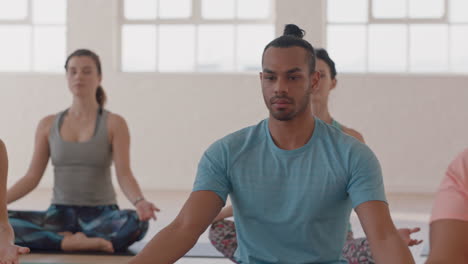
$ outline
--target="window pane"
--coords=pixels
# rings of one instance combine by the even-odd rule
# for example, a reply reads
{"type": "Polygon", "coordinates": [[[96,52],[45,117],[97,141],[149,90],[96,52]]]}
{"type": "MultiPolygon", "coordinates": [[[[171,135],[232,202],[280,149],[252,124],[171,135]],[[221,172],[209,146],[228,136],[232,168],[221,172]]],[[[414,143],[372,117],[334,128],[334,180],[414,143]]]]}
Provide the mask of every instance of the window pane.
{"type": "Polygon", "coordinates": [[[450,35],[451,33],[450,40],[450,48],[451,52],[450,56],[451,60],[451,67],[453,71],[460,72],[468,72],[468,28],[467,24],[462,26],[451,26],[450,35]]]}
{"type": "Polygon", "coordinates": [[[33,0],[32,3],[33,10],[32,15],[33,23],[58,24],[65,24],[66,20],[66,2],[68,1],[62,0],[33,0]]]}
{"type": "Polygon", "coordinates": [[[161,25],[159,33],[159,67],[160,71],[170,71],[175,72],[190,71],[194,71],[194,63],[195,57],[194,53],[195,43],[195,29],[193,25],[161,25]]]}
{"type": "Polygon", "coordinates": [[[406,17],[407,13],[407,7],[406,9],[407,0],[373,0],[372,13],[374,18],[402,18],[406,17]]]}
{"type": "Polygon", "coordinates": [[[410,71],[417,72],[423,72],[446,71],[448,70],[448,41],[447,26],[443,25],[410,25],[410,71]]]}
{"type": "Polygon", "coordinates": [[[202,17],[208,19],[230,19],[234,18],[235,9],[234,6],[234,0],[202,0],[202,17]]]}
{"type": "Polygon", "coordinates": [[[191,4],[191,0],[159,0],[159,17],[163,19],[187,18],[191,16],[192,9],[191,4]]]}
{"type": "Polygon", "coordinates": [[[271,0],[237,0],[237,14],[238,18],[245,19],[261,19],[268,18],[270,14],[271,10],[271,0]]]}
{"type": "Polygon", "coordinates": [[[380,72],[401,72],[406,70],[407,54],[407,27],[404,25],[371,25],[369,28],[369,71],[380,72]]]}
{"type": "Polygon", "coordinates": [[[125,0],[124,3],[124,16],[128,19],[154,19],[156,18],[157,10],[157,0],[125,0]]]}
{"type": "Polygon", "coordinates": [[[327,43],[328,49],[335,59],[338,72],[342,71],[347,72],[362,72],[366,70],[366,27],[359,25],[352,25],[340,26],[328,26],[327,39],[327,43]]]}
{"type": "Polygon", "coordinates": [[[451,22],[468,22],[468,11],[467,13],[468,7],[468,1],[466,0],[451,0],[449,1],[450,11],[450,16],[449,18],[451,22]]]}
{"type": "Polygon", "coordinates": [[[239,25],[237,28],[237,69],[240,71],[261,71],[261,58],[263,50],[268,43],[273,40],[274,36],[274,27],[271,25],[239,25]]]}
{"type": "Polygon", "coordinates": [[[33,48],[34,60],[33,71],[59,72],[63,71],[63,65],[65,61],[66,51],[66,32],[64,26],[39,26],[34,28],[34,41],[33,48]]]}
{"type": "Polygon", "coordinates": [[[0,71],[26,71],[30,70],[30,60],[31,56],[30,47],[31,40],[30,38],[31,32],[30,34],[31,28],[28,26],[0,26],[0,36],[8,36],[8,38],[2,38],[2,41],[0,41],[0,71]]]}
{"type": "Polygon", "coordinates": [[[368,22],[368,0],[328,0],[327,11],[328,22],[368,22]]]}
{"type": "Polygon", "coordinates": [[[201,71],[230,71],[234,70],[233,64],[234,64],[234,25],[200,25],[198,31],[198,62],[197,69],[201,71]]]}
{"type": "Polygon", "coordinates": [[[156,71],[156,26],[148,25],[124,25],[122,29],[122,70],[131,72],[136,71],[156,71]]]}
{"type": "Polygon", "coordinates": [[[444,0],[409,0],[409,17],[412,18],[439,18],[443,16],[445,12],[444,11],[444,0]]]}
{"type": "Polygon", "coordinates": [[[27,0],[0,0],[0,19],[9,20],[22,19],[26,18],[27,14],[27,0]]]}

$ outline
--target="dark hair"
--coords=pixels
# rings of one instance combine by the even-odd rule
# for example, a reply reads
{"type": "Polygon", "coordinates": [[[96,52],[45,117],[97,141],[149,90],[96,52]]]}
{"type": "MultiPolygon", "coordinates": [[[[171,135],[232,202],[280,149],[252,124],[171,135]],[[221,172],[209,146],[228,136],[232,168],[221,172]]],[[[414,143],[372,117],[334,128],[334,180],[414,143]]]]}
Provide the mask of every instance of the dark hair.
{"type": "Polygon", "coordinates": [[[285,48],[297,46],[305,49],[307,53],[307,59],[311,73],[315,72],[315,62],[316,64],[315,56],[315,52],[313,46],[307,41],[303,39],[304,35],[305,35],[305,31],[300,28],[296,25],[292,24],[286,24],[284,30],[283,35],[275,39],[268,43],[264,49],[262,57],[262,63],[263,61],[263,56],[268,48],[272,47],[285,48]]]}
{"type": "Polygon", "coordinates": [[[319,49],[316,49],[316,55],[317,59],[320,59],[324,61],[328,66],[330,70],[331,79],[335,79],[337,72],[336,70],[334,61],[330,58],[328,53],[325,49],[321,48],[317,48],[319,49]]]}
{"type": "MultiPolygon", "coordinates": [[[[65,67],[66,71],[68,71],[68,64],[71,58],[75,57],[86,56],[91,58],[94,62],[96,66],[98,73],[101,77],[102,73],[101,63],[98,55],[92,51],[87,49],[79,49],[77,50],[76,50],[68,56],[66,60],[65,67]]],[[[102,107],[103,107],[107,99],[107,97],[102,86],[101,85],[97,87],[96,94],[96,99],[101,108],[102,107]]]]}

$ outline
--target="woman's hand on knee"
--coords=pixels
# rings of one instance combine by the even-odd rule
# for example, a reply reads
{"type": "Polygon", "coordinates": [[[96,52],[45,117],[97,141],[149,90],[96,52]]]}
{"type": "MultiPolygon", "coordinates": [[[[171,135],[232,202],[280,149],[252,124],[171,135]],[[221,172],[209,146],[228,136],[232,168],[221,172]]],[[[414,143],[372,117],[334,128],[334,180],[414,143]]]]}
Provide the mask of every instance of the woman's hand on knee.
{"type": "Polygon", "coordinates": [[[141,221],[147,221],[152,218],[152,219],[156,220],[157,218],[155,213],[160,211],[161,210],[152,203],[146,200],[141,200],[135,205],[138,216],[141,221]]]}

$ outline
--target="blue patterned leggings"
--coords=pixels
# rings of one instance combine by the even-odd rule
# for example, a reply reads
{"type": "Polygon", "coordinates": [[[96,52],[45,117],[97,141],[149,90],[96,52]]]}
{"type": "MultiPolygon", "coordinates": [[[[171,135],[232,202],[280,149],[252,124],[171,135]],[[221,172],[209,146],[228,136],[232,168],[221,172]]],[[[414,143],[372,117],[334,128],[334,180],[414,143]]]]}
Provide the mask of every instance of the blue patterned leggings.
{"type": "Polygon", "coordinates": [[[61,242],[64,236],[60,235],[59,232],[82,232],[89,237],[99,237],[112,242],[115,251],[123,251],[136,241],[141,240],[147,232],[148,226],[148,221],[141,222],[134,210],[119,210],[118,205],[92,206],[57,205],[53,204],[45,211],[8,211],[9,220],[14,230],[15,236],[15,244],[39,250],[61,250],[61,242]]]}

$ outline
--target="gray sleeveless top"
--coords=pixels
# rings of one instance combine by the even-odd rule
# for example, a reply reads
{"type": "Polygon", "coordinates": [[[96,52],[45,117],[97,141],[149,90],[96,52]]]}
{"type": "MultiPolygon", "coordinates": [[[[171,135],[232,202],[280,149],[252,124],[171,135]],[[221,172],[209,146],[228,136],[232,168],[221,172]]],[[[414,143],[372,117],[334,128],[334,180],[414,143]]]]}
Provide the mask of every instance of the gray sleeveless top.
{"type": "Polygon", "coordinates": [[[57,115],[49,134],[49,142],[51,159],[54,167],[54,182],[52,204],[91,206],[116,204],[115,192],[112,183],[110,168],[112,161],[112,147],[108,140],[107,125],[108,112],[104,110],[100,110],[96,120],[95,131],[93,136],[89,141],[83,142],[72,142],[64,141],[60,134],[60,128],[64,117],[69,110],[65,110],[57,115]]]}

